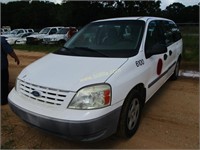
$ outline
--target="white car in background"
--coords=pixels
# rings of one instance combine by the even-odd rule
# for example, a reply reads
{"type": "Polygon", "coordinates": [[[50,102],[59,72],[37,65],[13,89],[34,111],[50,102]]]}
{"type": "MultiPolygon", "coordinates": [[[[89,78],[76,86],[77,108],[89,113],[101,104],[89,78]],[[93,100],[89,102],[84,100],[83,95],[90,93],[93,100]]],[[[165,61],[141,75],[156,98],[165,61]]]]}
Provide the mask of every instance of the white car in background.
{"type": "Polygon", "coordinates": [[[65,38],[68,31],[69,31],[69,27],[64,27],[60,29],[56,34],[48,35],[43,38],[43,44],[64,44],[66,42],[65,38]]]}
{"type": "Polygon", "coordinates": [[[8,43],[12,45],[15,44],[26,44],[22,41],[25,41],[27,36],[28,36],[34,33],[35,32],[30,32],[28,33],[22,33],[15,36],[7,37],[6,39],[8,43]]]}
{"type": "Polygon", "coordinates": [[[14,37],[24,33],[31,33],[35,31],[32,29],[15,29],[13,30],[9,33],[8,34],[4,34],[1,36],[8,37],[14,37]]]}
{"type": "Polygon", "coordinates": [[[16,44],[26,44],[27,39],[26,38],[27,36],[37,34],[38,33],[33,32],[31,33],[27,33],[27,35],[26,34],[22,37],[16,40],[15,43],[16,44]]]}
{"type": "Polygon", "coordinates": [[[10,30],[5,28],[1,28],[1,35],[4,35],[10,33],[10,30]]]}
{"type": "Polygon", "coordinates": [[[56,33],[62,28],[64,27],[45,27],[47,28],[43,28],[38,34],[27,36],[27,39],[26,44],[38,44],[42,43],[44,37],[48,35],[51,35],[56,33]]]}

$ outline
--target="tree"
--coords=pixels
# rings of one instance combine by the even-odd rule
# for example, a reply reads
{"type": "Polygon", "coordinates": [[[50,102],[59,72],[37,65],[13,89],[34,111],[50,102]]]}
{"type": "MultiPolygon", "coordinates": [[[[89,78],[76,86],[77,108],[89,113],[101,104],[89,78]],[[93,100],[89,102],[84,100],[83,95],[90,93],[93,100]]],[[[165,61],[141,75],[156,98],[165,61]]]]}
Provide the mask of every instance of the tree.
{"type": "Polygon", "coordinates": [[[174,3],[166,7],[166,11],[165,13],[166,17],[171,19],[178,23],[181,22],[182,22],[183,18],[181,17],[184,17],[180,15],[182,14],[184,9],[185,9],[185,6],[182,4],[177,2],[175,3],[174,3]]]}
{"type": "Polygon", "coordinates": [[[24,1],[10,2],[6,4],[1,4],[1,14],[2,26],[7,25],[11,26],[13,28],[41,28],[49,26],[83,26],[92,21],[100,19],[131,16],[160,16],[172,19],[176,22],[192,22],[199,23],[199,5],[185,7],[182,3],[174,3],[170,5],[163,11],[161,11],[160,6],[161,1],[156,0],[152,1],[133,1],[118,0],[110,1],[73,1],[63,0],[61,5],[56,4],[46,1],[36,1],[30,0],[28,1],[24,1]]]}

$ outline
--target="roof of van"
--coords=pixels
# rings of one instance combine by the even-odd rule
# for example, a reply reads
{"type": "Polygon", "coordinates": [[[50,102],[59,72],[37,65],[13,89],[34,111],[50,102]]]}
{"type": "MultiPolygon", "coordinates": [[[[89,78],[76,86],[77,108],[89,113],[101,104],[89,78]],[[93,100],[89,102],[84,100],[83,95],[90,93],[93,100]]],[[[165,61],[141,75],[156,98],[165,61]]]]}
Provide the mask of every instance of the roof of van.
{"type": "Polygon", "coordinates": [[[161,20],[169,20],[169,19],[157,17],[145,16],[139,16],[137,17],[124,17],[114,18],[104,19],[93,21],[96,22],[103,21],[107,21],[122,20],[142,20],[146,21],[150,19],[161,20]]]}

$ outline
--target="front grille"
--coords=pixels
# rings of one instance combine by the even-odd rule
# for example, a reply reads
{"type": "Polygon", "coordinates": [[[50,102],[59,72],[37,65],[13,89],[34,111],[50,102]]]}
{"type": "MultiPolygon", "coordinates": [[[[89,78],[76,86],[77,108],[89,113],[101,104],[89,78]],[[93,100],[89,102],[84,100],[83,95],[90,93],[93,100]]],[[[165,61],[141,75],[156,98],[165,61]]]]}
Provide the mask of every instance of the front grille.
{"type": "Polygon", "coordinates": [[[20,93],[26,97],[31,100],[38,101],[38,102],[45,103],[58,106],[62,104],[67,96],[68,91],[66,91],[50,88],[37,85],[33,84],[20,80],[18,80],[18,88],[20,93]],[[39,94],[39,96],[34,96],[33,91],[37,91],[39,94]]]}

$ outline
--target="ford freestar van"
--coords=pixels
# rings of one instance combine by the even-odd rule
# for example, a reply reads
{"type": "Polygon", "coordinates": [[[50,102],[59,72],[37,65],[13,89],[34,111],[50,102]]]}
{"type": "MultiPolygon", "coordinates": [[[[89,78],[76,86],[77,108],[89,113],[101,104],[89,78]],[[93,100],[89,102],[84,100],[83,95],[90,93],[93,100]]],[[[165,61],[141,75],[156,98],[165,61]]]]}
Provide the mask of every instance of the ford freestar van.
{"type": "Polygon", "coordinates": [[[9,95],[9,102],[10,106],[15,113],[26,122],[43,129],[70,139],[84,141],[100,140],[109,136],[118,131],[119,135],[126,137],[131,137],[136,131],[138,127],[143,106],[151,97],[170,77],[174,79],[178,78],[178,72],[181,59],[182,45],[182,39],[179,30],[174,22],[168,19],[151,17],[129,17],[127,18],[118,18],[95,21],[87,25],[83,28],[65,44],[63,48],[49,54],[33,63],[24,69],[16,79],[16,85],[9,95]]]}

